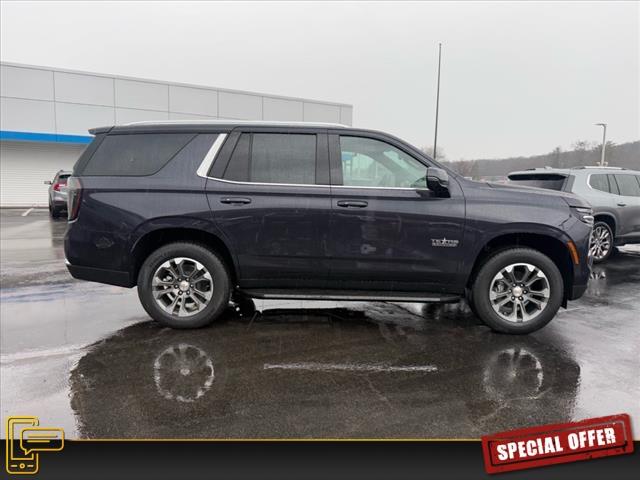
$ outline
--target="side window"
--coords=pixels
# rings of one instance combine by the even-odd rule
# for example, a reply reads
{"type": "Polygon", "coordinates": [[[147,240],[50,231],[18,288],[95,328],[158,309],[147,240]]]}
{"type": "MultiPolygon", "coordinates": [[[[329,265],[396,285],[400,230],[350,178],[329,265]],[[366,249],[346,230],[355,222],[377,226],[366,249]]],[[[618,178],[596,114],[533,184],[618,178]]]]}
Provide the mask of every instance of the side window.
{"type": "Polygon", "coordinates": [[[607,175],[603,174],[592,174],[589,179],[589,184],[593,189],[598,190],[605,192],[610,193],[609,184],[607,179],[607,175]]]}
{"type": "Polygon", "coordinates": [[[92,175],[101,176],[142,176],[151,175],[157,172],[173,158],[196,134],[191,133],[183,134],[131,134],[107,135],[88,162],[81,173],[88,176],[92,175]]]}
{"type": "Polygon", "coordinates": [[[416,188],[426,188],[426,166],[414,158],[400,150],[384,142],[368,138],[347,136],[341,136],[340,141],[343,182],[343,186],[368,187],[416,188]]]}
{"type": "Polygon", "coordinates": [[[223,176],[224,179],[236,181],[249,181],[250,176],[249,171],[249,160],[251,141],[251,134],[246,133],[241,135],[235,147],[223,176]]]}
{"type": "Polygon", "coordinates": [[[634,175],[616,174],[615,177],[620,191],[620,195],[627,196],[640,197],[640,186],[636,180],[634,175]]]}
{"type": "Polygon", "coordinates": [[[307,184],[315,184],[316,178],[316,135],[306,134],[247,133],[241,135],[223,175],[223,179],[245,182],[264,183],[307,184]]]}
{"type": "Polygon", "coordinates": [[[619,195],[620,193],[618,186],[613,174],[607,174],[607,176],[609,183],[610,191],[611,193],[619,195]]]}

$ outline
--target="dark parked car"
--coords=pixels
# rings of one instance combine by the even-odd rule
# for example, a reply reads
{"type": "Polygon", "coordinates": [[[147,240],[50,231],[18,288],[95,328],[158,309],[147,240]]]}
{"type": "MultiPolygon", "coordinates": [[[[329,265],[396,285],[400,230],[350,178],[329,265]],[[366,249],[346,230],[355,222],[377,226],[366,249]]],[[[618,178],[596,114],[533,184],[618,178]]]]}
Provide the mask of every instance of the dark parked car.
{"type": "Polygon", "coordinates": [[[247,298],[264,298],[454,302],[466,295],[474,311],[490,328],[507,333],[527,333],[545,326],[568,301],[580,297],[586,289],[590,268],[589,241],[593,220],[588,203],[573,194],[469,181],[448,170],[407,143],[383,133],[328,124],[292,124],[237,122],[143,123],[92,129],[95,138],[76,163],[69,185],[69,226],[64,243],[69,272],[76,278],[129,287],[137,286],[140,300],[151,317],[170,327],[183,328],[204,326],[219,317],[230,301],[241,303],[247,298]]]}
{"type": "Polygon", "coordinates": [[[612,254],[615,245],[640,243],[640,172],[616,167],[580,167],[565,169],[545,167],[510,173],[508,177],[511,183],[574,193],[587,200],[593,209],[595,222],[591,243],[590,253],[596,263],[604,261],[612,254]]]}
{"type": "Polygon", "coordinates": [[[49,185],[48,192],[48,205],[50,216],[53,218],[59,218],[64,210],[65,212],[67,208],[67,181],[73,172],[61,170],[57,172],[52,181],[48,180],[43,183],[49,185]]]}

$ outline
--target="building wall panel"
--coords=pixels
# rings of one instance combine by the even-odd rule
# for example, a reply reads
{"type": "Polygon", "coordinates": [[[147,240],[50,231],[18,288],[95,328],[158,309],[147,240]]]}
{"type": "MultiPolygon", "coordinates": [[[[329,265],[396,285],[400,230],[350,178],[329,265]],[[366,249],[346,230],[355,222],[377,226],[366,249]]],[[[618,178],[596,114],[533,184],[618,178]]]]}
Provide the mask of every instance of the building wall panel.
{"type": "Polygon", "coordinates": [[[115,122],[114,109],[109,107],[90,105],[63,103],[56,103],[56,110],[57,130],[66,134],[77,135],[89,135],[88,129],[96,127],[113,125],[115,122]]]}
{"type": "Polygon", "coordinates": [[[189,113],[213,117],[217,117],[218,105],[218,95],[217,91],[213,90],[193,88],[178,86],[169,86],[169,111],[179,113],[189,113]]]}
{"type": "Polygon", "coordinates": [[[39,100],[47,100],[51,101],[54,99],[53,84],[53,72],[48,70],[0,65],[0,96],[39,100]]]}
{"type": "Polygon", "coordinates": [[[255,95],[248,95],[221,91],[219,94],[219,116],[224,118],[237,119],[258,120],[262,120],[262,97],[255,95]]]}
{"type": "Polygon", "coordinates": [[[304,102],[304,121],[340,123],[340,107],[336,105],[330,105],[311,102],[304,102]]]}
{"type": "Polygon", "coordinates": [[[112,78],[89,75],[84,75],[61,72],[54,72],[55,92],[55,100],[59,102],[74,103],[114,107],[114,79],[112,78]]]}
{"type": "Polygon", "coordinates": [[[115,103],[116,107],[129,108],[148,110],[168,111],[168,85],[159,84],[147,82],[115,79],[115,103]]]}
{"type": "Polygon", "coordinates": [[[56,133],[54,109],[54,103],[47,101],[10,98],[1,98],[0,105],[0,130],[51,133],[56,133]]]}
{"type": "Polygon", "coordinates": [[[264,110],[263,120],[286,121],[303,121],[303,102],[276,98],[265,97],[263,102],[264,110]]]}

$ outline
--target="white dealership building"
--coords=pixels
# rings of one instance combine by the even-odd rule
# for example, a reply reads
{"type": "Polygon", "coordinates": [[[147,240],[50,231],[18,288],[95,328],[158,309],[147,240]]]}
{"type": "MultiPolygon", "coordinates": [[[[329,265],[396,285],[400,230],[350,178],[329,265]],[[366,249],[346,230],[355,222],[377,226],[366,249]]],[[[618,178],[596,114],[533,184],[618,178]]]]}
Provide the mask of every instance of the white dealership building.
{"type": "Polygon", "coordinates": [[[43,181],[52,179],[57,170],[70,170],[81,152],[91,140],[88,128],[147,120],[197,120],[218,119],[243,120],[311,121],[352,124],[352,106],[345,104],[194,85],[10,63],[0,63],[1,74],[0,83],[0,207],[47,206],[47,187],[43,181]]]}

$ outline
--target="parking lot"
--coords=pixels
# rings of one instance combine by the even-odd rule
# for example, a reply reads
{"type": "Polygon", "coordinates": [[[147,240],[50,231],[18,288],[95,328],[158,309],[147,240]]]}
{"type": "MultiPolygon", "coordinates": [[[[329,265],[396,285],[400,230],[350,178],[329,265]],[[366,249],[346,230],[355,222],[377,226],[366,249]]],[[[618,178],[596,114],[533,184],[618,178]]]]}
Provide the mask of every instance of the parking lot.
{"type": "Polygon", "coordinates": [[[640,431],[640,249],[626,247],[604,265],[595,267],[587,294],[540,331],[526,336],[499,335],[480,324],[464,304],[438,305],[280,301],[258,302],[259,315],[249,318],[230,313],[209,328],[178,332],[152,323],[139,304],[135,290],[73,280],[65,269],[62,242],[67,222],[50,220],[46,211],[1,210],[1,415],[37,414],[42,424],[64,427],[67,438],[477,438],[486,432],[621,413],[630,413],[637,439],[640,431]]]}

